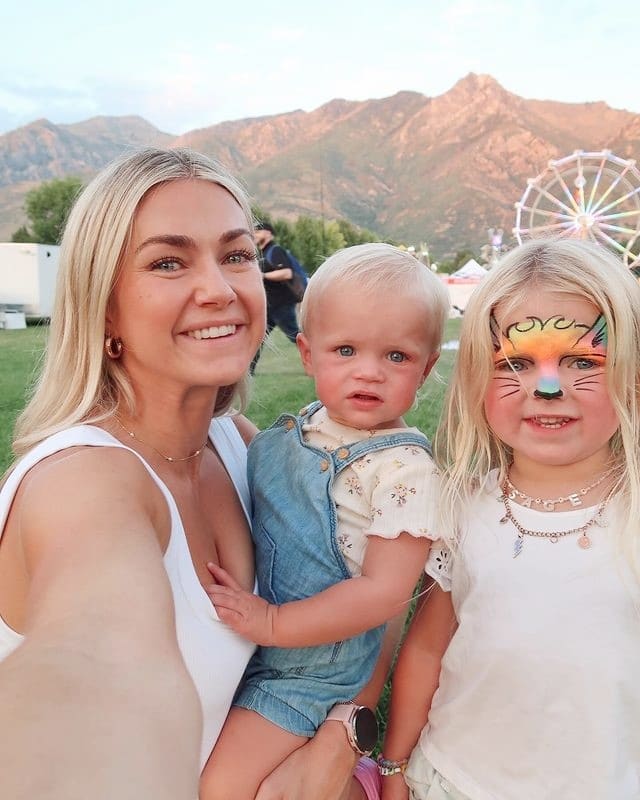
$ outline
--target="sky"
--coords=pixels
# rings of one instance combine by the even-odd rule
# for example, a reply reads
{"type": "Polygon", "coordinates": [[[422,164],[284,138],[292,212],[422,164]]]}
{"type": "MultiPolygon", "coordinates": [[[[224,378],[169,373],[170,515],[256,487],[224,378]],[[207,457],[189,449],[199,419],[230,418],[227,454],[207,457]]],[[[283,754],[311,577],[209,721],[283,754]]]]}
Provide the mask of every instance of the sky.
{"type": "Polygon", "coordinates": [[[262,3],[252,1],[184,0],[168,4],[160,0],[63,0],[14,0],[2,13],[0,60],[0,135],[42,117],[56,124],[77,122],[99,115],[140,115],[166,133],[176,134],[230,120],[316,108],[333,99],[367,100],[410,89],[431,97],[444,93],[469,72],[492,75],[505,89],[522,97],[570,102],[604,101],[612,107],[640,113],[640,4],[631,0],[621,4],[590,0],[415,0],[303,0],[262,3]]]}

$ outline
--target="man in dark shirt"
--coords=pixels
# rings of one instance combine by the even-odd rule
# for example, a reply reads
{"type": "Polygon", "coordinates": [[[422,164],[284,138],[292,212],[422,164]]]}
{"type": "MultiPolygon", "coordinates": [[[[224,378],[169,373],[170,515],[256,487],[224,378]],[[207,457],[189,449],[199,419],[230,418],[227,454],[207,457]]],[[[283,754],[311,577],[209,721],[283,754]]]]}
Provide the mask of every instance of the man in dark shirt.
{"type": "MultiPolygon", "coordinates": [[[[279,327],[291,342],[295,343],[299,330],[296,313],[296,300],[289,287],[288,283],[294,275],[287,252],[275,242],[273,227],[268,223],[259,222],[256,226],[255,240],[261,254],[261,267],[263,274],[267,304],[267,326],[263,344],[275,327],[279,327]]],[[[260,356],[262,345],[249,368],[252,375],[260,356]]]]}

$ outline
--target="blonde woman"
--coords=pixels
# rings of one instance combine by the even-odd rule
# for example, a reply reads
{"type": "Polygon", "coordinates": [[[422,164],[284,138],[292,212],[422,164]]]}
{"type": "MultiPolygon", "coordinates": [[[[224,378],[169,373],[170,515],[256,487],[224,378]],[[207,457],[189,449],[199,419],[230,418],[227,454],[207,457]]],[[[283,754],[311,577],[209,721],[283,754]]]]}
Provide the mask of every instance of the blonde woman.
{"type": "MultiPolygon", "coordinates": [[[[248,202],[242,187],[218,164],[187,150],[147,150],[115,161],[86,188],[72,211],[63,239],[56,302],[41,377],[15,431],[16,461],[3,482],[0,504],[0,790],[2,797],[194,799],[198,790],[198,776],[213,747],[253,647],[221,623],[202,586],[211,582],[206,563],[221,564],[247,591],[255,588],[244,451],[256,428],[231,408],[243,405],[247,370],[265,332],[265,304],[248,202]]],[[[343,731],[329,722],[311,744],[269,777],[260,790],[259,798],[336,797],[355,762],[343,731]]]]}

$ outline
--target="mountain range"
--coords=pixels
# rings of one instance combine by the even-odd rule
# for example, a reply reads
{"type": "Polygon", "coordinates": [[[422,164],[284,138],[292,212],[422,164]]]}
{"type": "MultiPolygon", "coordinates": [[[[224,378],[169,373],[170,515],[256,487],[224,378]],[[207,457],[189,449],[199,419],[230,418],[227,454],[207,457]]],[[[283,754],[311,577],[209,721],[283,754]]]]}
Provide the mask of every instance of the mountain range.
{"type": "Polygon", "coordinates": [[[488,227],[502,227],[508,240],[515,220],[514,204],[521,196],[528,180],[544,170],[549,160],[564,157],[576,150],[593,151],[608,149],[622,158],[640,157],[640,114],[614,109],[603,102],[574,104],[526,99],[508,92],[492,76],[469,74],[436,98],[405,90],[387,98],[358,101],[335,99],[310,112],[300,110],[263,117],[224,122],[176,136],[161,131],[140,117],[98,117],[74,124],[58,125],[42,119],[0,136],[0,239],[6,240],[24,220],[24,193],[44,180],[69,175],[88,178],[124,149],[146,145],[189,146],[218,158],[245,181],[256,203],[276,217],[294,218],[301,214],[345,219],[407,244],[426,242],[436,258],[468,246],[476,250],[487,241],[488,227]]]}

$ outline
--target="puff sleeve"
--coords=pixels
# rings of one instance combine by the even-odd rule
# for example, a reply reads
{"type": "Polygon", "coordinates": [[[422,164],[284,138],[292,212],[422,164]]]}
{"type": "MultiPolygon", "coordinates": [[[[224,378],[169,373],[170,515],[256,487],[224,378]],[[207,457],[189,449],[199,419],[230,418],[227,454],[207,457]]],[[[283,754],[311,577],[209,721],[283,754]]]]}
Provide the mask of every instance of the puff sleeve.
{"type": "Polygon", "coordinates": [[[434,463],[428,454],[420,448],[404,447],[390,449],[389,456],[377,468],[373,488],[370,499],[370,526],[363,531],[367,535],[375,535],[387,538],[396,538],[404,532],[416,537],[426,537],[433,541],[439,537],[436,527],[436,511],[438,495],[439,479],[434,463]]]}

